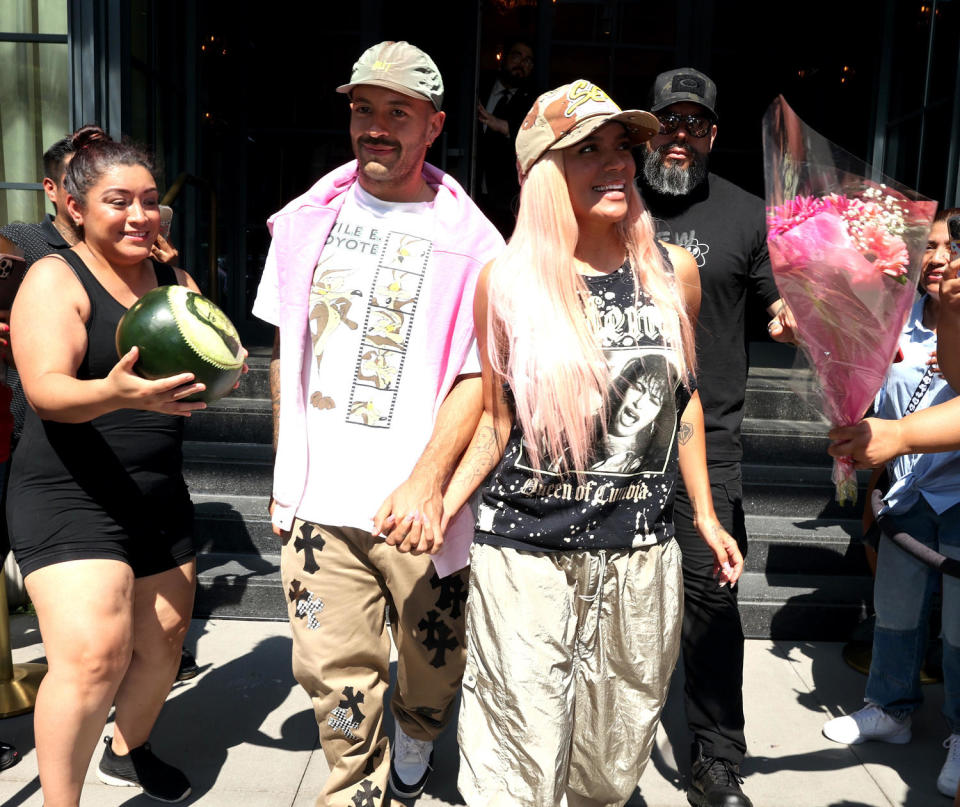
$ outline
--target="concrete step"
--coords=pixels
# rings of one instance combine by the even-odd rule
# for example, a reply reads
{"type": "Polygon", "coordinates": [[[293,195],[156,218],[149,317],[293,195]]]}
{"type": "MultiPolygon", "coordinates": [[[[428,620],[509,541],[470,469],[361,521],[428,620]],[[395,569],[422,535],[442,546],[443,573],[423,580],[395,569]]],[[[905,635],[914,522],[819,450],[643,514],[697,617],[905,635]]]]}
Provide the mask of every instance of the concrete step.
{"type": "Polygon", "coordinates": [[[745,411],[752,418],[787,420],[817,421],[822,419],[819,401],[808,402],[811,375],[807,372],[799,374],[795,371],[776,368],[752,367],[749,373],[746,386],[745,411]]]}
{"type": "Polygon", "coordinates": [[[270,395],[269,382],[270,349],[260,349],[260,352],[248,356],[247,363],[249,371],[241,377],[240,386],[232,395],[237,395],[250,398],[264,398],[269,400],[270,395]]]}
{"type": "Polygon", "coordinates": [[[184,441],[184,475],[192,495],[209,494],[243,495],[269,497],[272,487],[273,465],[272,445],[259,443],[211,443],[200,441],[184,441]]]}
{"type": "Polygon", "coordinates": [[[287,615],[280,574],[280,555],[233,555],[217,553],[198,554],[198,584],[194,612],[195,617],[207,617],[274,620],[285,620],[287,615]]]}
{"type": "Polygon", "coordinates": [[[748,638],[768,637],[775,639],[841,641],[848,639],[854,627],[865,618],[872,603],[872,578],[860,576],[808,576],[774,575],[753,572],[742,575],[739,585],[738,601],[745,634],[748,638]]]}
{"type": "Polygon", "coordinates": [[[831,479],[832,465],[793,467],[753,463],[746,463],[742,466],[744,507],[746,514],[775,516],[805,520],[826,519],[830,520],[847,519],[859,521],[866,496],[866,487],[869,477],[869,471],[858,472],[859,489],[857,503],[840,506],[835,500],[835,487],[831,479]]]}
{"type": "Polygon", "coordinates": [[[239,391],[210,405],[207,409],[196,412],[187,420],[185,431],[185,439],[191,441],[218,442],[231,442],[241,440],[246,443],[256,443],[272,445],[272,410],[270,400],[262,397],[242,397],[239,391]]]}
{"type": "Polygon", "coordinates": [[[195,536],[198,552],[215,553],[270,555],[279,551],[278,537],[273,534],[268,512],[269,496],[250,496],[223,494],[192,493],[191,497],[195,508],[195,536]]]}
{"type": "Polygon", "coordinates": [[[798,520],[793,518],[762,515],[747,515],[746,525],[749,542],[745,571],[769,574],[843,576],[841,575],[869,576],[860,535],[860,524],[859,520],[837,519],[798,520]]]}
{"type": "Polygon", "coordinates": [[[828,424],[815,421],[771,419],[750,417],[743,420],[742,429],[743,460],[747,462],[786,466],[831,464],[832,460],[826,452],[830,441],[827,435],[829,428],[828,424]]]}

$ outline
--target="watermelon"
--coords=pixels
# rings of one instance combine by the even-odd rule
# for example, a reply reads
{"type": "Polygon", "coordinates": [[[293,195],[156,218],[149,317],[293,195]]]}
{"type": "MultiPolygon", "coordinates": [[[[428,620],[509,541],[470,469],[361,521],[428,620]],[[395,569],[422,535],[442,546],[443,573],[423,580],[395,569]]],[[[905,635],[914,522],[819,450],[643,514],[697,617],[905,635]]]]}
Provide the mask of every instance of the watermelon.
{"type": "Polygon", "coordinates": [[[205,297],[181,285],[160,286],[148,292],[130,307],[119,323],[116,332],[117,354],[122,357],[134,346],[139,347],[139,357],[134,369],[142,378],[159,379],[185,372],[193,373],[197,381],[204,383],[207,389],[184,400],[211,402],[228,394],[239,379],[244,362],[244,351],[235,327],[221,309],[205,297]]]}

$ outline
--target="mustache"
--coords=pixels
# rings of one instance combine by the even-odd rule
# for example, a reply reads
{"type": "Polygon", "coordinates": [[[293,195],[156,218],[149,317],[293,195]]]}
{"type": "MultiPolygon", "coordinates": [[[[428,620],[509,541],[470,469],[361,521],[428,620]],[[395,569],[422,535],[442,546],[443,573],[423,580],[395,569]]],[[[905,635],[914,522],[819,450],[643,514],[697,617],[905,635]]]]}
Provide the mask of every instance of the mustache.
{"type": "Polygon", "coordinates": [[[672,148],[681,148],[691,153],[696,153],[686,144],[675,139],[662,145],[656,149],[656,154],[662,157],[664,155],[672,148]]]}
{"type": "Polygon", "coordinates": [[[397,141],[387,138],[372,138],[368,136],[363,136],[358,139],[358,143],[361,145],[378,146],[385,146],[399,148],[401,144],[397,141]]]}

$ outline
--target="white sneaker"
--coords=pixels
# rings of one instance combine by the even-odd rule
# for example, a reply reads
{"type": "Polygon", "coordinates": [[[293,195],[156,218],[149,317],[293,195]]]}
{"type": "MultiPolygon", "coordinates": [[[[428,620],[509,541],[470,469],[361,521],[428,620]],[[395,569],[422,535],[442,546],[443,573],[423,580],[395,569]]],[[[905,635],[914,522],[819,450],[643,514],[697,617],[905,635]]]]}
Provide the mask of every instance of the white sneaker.
{"type": "Polygon", "coordinates": [[[937,779],[937,787],[940,793],[951,798],[957,793],[960,776],[960,734],[954,733],[942,744],[948,749],[946,760],[937,779]]]}
{"type": "Polygon", "coordinates": [[[410,737],[397,725],[392,746],[390,777],[389,781],[391,790],[400,798],[414,798],[422,793],[433,764],[434,741],[420,741],[410,737]]]}
{"type": "Polygon", "coordinates": [[[911,741],[910,716],[901,721],[886,713],[878,706],[871,704],[853,713],[830,720],[823,727],[822,732],[825,737],[838,743],[857,744],[870,740],[876,740],[896,744],[905,744],[911,741]]]}

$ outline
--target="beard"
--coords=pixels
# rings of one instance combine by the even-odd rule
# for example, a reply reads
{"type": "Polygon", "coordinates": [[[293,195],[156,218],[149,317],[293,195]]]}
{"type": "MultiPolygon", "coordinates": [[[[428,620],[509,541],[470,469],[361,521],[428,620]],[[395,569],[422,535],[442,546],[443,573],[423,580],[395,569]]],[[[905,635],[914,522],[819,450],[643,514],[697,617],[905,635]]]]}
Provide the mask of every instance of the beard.
{"type": "Polygon", "coordinates": [[[685,168],[675,165],[666,165],[665,154],[678,143],[667,143],[652,151],[647,150],[644,155],[643,174],[648,185],[659,193],[666,195],[681,196],[688,195],[707,177],[708,157],[690,149],[691,159],[689,167],[685,168]]]}

